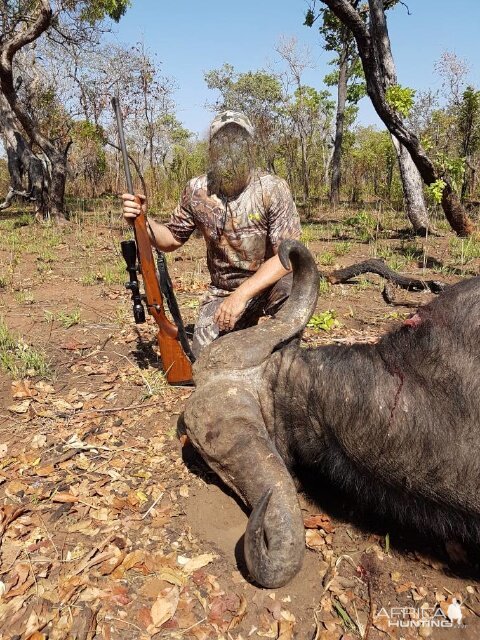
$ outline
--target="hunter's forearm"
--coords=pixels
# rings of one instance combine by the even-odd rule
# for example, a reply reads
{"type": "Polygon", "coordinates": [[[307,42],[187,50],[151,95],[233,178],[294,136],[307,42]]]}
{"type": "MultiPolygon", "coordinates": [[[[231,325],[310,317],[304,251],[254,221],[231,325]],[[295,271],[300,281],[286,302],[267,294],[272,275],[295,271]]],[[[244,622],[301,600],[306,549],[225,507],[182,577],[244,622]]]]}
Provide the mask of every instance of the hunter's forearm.
{"type": "Polygon", "coordinates": [[[182,243],[175,239],[169,228],[149,217],[147,226],[150,239],[153,245],[161,251],[166,252],[170,252],[180,247],[182,243]]]}
{"type": "Polygon", "coordinates": [[[277,282],[281,278],[290,272],[283,267],[277,255],[275,255],[260,266],[256,273],[241,284],[238,288],[235,293],[246,300],[249,300],[277,282]]]}

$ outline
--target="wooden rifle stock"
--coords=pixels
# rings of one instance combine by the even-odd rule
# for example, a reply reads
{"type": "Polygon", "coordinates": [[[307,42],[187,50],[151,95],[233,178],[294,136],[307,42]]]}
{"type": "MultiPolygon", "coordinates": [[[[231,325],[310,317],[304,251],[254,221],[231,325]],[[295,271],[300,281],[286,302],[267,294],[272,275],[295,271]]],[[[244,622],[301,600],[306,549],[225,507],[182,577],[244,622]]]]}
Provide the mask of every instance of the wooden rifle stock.
{"type": "MultiPolygon", "coordinates": [[[[179,341],[179,331],[176,325],[169,320],[165,313],[160,285],[158,279],[150,239],[148,234],[146,217],[142,211],[134,220],[134,232],[140,269],[144,286],[146,304],[148,311],[154,318],[158,326],[157,338],[163,367],[168,382],[173,385],[192,384],[192,366],[179,341]]],[[[133,194],[133,186],[124,136],[123,123],[118,94],[112,100],[112,105],[116,115],[120,142],[123,158],[128,191],[133,194]]],[[[140,199],[137,195],[135,199],[137,203],[142,204],[140,199]]]]}

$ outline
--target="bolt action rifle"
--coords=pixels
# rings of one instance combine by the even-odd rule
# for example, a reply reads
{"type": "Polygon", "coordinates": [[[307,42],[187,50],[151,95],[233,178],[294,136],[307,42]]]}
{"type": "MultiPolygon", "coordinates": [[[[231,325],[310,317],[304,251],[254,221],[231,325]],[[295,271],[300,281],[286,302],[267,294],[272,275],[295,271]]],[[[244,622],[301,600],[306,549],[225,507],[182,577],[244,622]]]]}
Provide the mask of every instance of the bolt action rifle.
{"type": "MultiPolygon", "coordinates": [[[[151,244],[147,229],[147,219],[142,211],[134,220],[134,230],[135,240],[121,241],[121,248],[127,267],[129,278],[126,288],[131,291],[135,324],[145,323],[145,312],[143,304],[145,303],[148,311],[154,318],[158,326],[157,338],[163,367],[168,382],[173,385],[192,384],[192,367],[193,357],[168,272],[164,255],[158,251],[157,267],[160,279],[157,275],[151,244]],[[175,323],[171,322],[167,317],[164,309],[162,291],[164,295],[175,323]],[[145,294],[141,294],[137,273],[141,273],[145,294]]],[[[112,106],[116,115],[120,145],[122,153],[128,192],[133,194],[133,185],[125,141],[122,116],[118,92],[112,99],[112,106]]],[[[140,199],[136,196],[136,200],[140,205],[140,199]]]]}

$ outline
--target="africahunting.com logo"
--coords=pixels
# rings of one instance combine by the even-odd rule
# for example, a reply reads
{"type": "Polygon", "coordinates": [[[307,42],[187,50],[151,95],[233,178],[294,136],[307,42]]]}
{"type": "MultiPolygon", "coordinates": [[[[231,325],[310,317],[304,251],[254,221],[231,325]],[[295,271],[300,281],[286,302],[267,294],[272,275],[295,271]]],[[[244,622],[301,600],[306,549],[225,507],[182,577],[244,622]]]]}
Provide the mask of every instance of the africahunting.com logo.
{"type": "Polygon", "coordinates": [[[383,627],[399,627],[404,628],[415,627],[448,628],[462,626],[462,622],[463,614],[461,601],[453,597],[451,600],[443,603],[439,606],[432,607],[424,606],[418,608],[414,607],[392,607],[388,609],[382,607],[376,616],[376,620],[381,623],[383,627]]]}

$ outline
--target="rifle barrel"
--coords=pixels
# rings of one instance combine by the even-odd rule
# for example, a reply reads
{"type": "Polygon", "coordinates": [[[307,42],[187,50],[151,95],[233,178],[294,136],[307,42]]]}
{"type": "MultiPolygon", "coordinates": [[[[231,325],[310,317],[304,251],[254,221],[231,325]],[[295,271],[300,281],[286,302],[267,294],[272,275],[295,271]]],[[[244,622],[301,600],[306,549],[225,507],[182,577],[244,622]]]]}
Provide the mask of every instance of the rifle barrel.
{"type": "Polygon", "coordinates": [[[133,195],[133,182],[130,169],[128,154],[126,146],[124,131],[123,119],[120,106],[119,94],[117,88],[116,94],[111,101],[116,116],[119,139],[123,160],[128,192],[133,195]]]}

